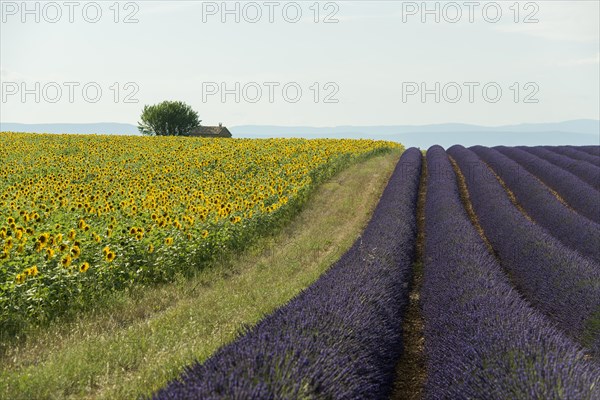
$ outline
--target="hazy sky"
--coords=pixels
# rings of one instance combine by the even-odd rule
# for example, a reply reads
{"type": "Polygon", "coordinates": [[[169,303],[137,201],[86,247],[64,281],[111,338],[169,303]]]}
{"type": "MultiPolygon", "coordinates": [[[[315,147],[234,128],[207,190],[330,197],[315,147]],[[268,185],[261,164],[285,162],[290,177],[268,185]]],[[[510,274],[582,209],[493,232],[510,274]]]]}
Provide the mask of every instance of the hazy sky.
{"type": "Polygon", "coordinates": [[[4,122],[42,123],[57,122],[137,122],[143,105],[167,100],[182,100],[193,106],[207,126],[221,121],[230,126],[245,124],[304,125],[312,126],[418,124],[457,122],[492,125],[526,122],[548,122],[584,118],[600,119],[600,34],[598,1],[472,2],[404,2],[400,1],[268,2],[133,1],[129,2],[28,2],[24,11],[21,1],[1,1],[0,53],[2,92],[0,119],[4,122]]]}

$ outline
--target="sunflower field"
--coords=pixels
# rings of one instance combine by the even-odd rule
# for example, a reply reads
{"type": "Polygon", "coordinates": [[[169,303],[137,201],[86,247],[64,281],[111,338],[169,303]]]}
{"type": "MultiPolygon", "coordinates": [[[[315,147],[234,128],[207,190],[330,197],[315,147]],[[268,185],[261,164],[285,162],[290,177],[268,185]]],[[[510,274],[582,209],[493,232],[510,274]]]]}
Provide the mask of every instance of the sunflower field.
{"type": "Polygon", "coordinates": [[[151,284],[171,281],[176,275],[189,273],[226,252],[243,248],[254,237],[267,233],[297,210],[317,184],[351,162],[401,146],[396,143],[366,140],[242,139],[204,139],[200,138],[33,134],[4,132],[0,136],[0,323],[3,331],[17,330],[33,321],[47,321],[69,310],[85,308],[112,291],[125,289],[135,284],[151,284]]]}

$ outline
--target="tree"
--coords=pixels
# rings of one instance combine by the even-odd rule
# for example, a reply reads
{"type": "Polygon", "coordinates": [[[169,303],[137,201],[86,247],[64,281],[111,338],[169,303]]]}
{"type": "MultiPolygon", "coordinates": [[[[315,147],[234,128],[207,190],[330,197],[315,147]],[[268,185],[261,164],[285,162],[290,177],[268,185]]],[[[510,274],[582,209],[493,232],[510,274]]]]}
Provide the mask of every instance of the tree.
{"type": "Polygon", "coordinates": [[[141,122],[138,122],[138,128],[141,133],[145,135],[176,136],[185,136],[189,134],[191,130],[200,126],[200,121],[197,113],[188,105],[179,101],[165,101],[155,105],[145,105],[141,117],[141,122]]]}

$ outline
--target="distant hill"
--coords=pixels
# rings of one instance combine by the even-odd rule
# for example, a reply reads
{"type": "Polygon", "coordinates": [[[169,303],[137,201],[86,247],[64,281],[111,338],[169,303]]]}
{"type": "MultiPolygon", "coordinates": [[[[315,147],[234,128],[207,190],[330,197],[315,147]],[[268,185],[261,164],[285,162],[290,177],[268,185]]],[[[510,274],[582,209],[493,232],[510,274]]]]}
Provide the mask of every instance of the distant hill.
{"type": "MultiPolygon", "coordinates": [[[[487,146],[504,145],[600,145],[600,120],[574,120],[563,122],[508,125],[495,127],[490,127],[458,123],[423,125],[365,126],[344,126],[328,127],[252,125],[237,126],[229,128],[235,138],[245,138],[295,137],[314,138],[361,138],[397,141],[409,146],[426,148],[436,143],[446,147],[459,143],[468,146],[478,144],[487,146]]],[[[115,134],[138,135],[137,127],[131,124],[111,123],[69,124],[34,124],[0,123],[0,131],[17,131],[45,133],[115,134]]]]}
{"type": "Polygon", "coordinates": [[[366,126],[307,127],[309,126],[301,126],[296,127],[260,125],[244,125],[231,128],[240,134],[269,135],[279,134],[284,136],[302,134],[315,134],[319,135],[334,134],[360,134],[393,135],[411,133],[446,133],[483,132],[515,132],[519,133],[540,132],[565,132],[600,135],[600,121],[583,119],[553,123],[531,123],[493,127],[455,123],[420,125],[366,126]]]}
{"type": "Polygon", "coordinates": [[[459,143],[467,146],[479,144],[484,146],[507,145],[559,145],[563,144],[580,145],[600,145],[600,120],[574,120],[556,123],[524,124],[489,127],[457,123],[428,125],[366,126],[308,127],[256,126],[238,126],[230,129],[235,137],[294,137],[317,138],[327,137],[334,138],[362,138],[397,141],[409,146],[426,148],[434,144],[439,144],[446,147],[459,143]]]}

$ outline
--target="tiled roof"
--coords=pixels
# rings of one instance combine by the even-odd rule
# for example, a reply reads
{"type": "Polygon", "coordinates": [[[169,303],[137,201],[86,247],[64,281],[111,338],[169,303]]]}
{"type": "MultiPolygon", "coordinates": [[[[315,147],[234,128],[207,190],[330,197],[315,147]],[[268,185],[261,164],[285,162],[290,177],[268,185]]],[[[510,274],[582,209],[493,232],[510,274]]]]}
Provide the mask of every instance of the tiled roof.
{"type": "Polygon", "coordinates": [[[220,126],[201,126],[196,128],[190,132],[190,136],[211,137],[231,137],[232,135],[226,127],[220,126]]]}

